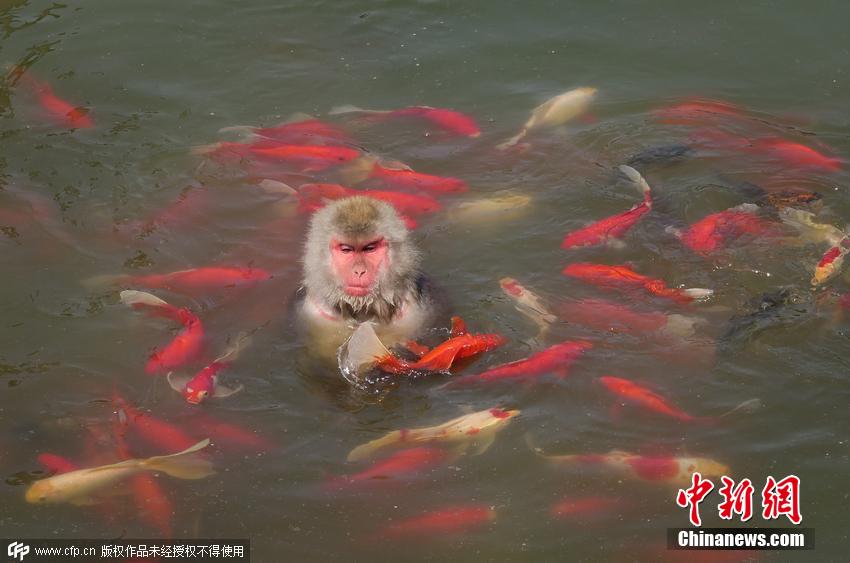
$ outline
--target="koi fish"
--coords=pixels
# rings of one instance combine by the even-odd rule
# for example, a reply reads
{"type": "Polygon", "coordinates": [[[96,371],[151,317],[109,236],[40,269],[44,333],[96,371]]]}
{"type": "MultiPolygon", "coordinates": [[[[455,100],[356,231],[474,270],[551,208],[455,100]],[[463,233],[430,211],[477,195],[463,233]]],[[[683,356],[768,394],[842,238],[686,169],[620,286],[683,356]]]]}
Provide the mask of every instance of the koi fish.
{"type": "Polygon", "coordinates": [[[699,457],[644,456],[617,450],[602,454],[543,455],[540,451],[536,450],[541,457],[559,465],[574,466],[594,466],[607,469],[621,474],[628,478],[656,482],[661,482],[673,485],[686,486],[691,483],[691,477],[694,472],[699,472],[705,477],[717,477],[730,474],[730,467],[711,459],[699,457]]]}
{"type": "Polygon", "coordinates": [[[815,213],[790,207],[786,207],[779,210],[779,216],[781,221],[785,224],[790,226],[799,232],[804,242],[821,243],[826,243],[832,246],[838,246],[847,235],[844,231],[832,225],[825,223],[819,223],[815,221],[815,213]]]}
{"type": "Polygon", "coordinates": [[[622,304],[600,299],[583,299],[566,302],[560,305],[558,310],[561,317],[567,321],[598,330],[616,333],[624,333],[638,336],[662,331],[673,336],[682,337],[689,337],[693,335],[696,322],[693,318],[675,314],[667,314],[659,312],[641,312],[622,304]]]}
{"type": "Polygon", "coordinates": [[[371,323],[365,322],[358,326],[340,350],[340,368],[346,378],[353,377],[355,381],[368,371],[376,367],[384,371],[398,375],[417,371],[444,372],[448,371],[456,360],[467,358],[489,351],[506,343],[506,338],[496,334],[472,334],[466,333],[449,339],[432,349],[414,362],[405,361],[393,355],[381,342],[375,333],[371,323]]]}
{"type": "Polygon", "coordinates": [[[260,268],[219,266],[187,269],[163,274],[139,275],[109,275],[90,278],[82,283],[89,286],[108,284],[151,288],[156,289],[165,289],[188,295],[194,295],[208,291],[228,289],[245,286],[271,279],[272,275],[266,270],[260,268]]]}
{"type": "Polygon", "coordinates": [[[155,447],[171,450],[185,449],[195,443],[194,439],[187,434],[180,428],[133,407],[121,396],[117,392],[113,392],[111,402],[118,419],[145,441],[155,447]]]}
{"type": "Polygon", "coordinates": [[[605,388],[617,395],[657,413],[688,423],[697,422],[700,418],[691,415],[672,405],[659,395],[651,390],[632,381],[612,376],[603,376],[598,379],[605,388]]]}
{"type": "Polygon", "coordinates": [[[550,509],[550,514],[553,518],[560,519],[583,519],[589,517],[598,516],[628,506],[627,502],[620,498],[608,496],[588,496],[584,497],[565,497],[553,505],[550,509]]]}
{"type": "Polygon", "coordinates": [[[18,71],[20,80],[37,98],[40,106],[53,120],[64,127],[72,129],[83,129],[92,128],[94,124],[88,109],[76,106],[56,96],[48,83],[37,80],[28,71],[18,71]]]}
{"type": "Polygon", "coordinates": [[[42,453],[37,456],[37,461],[49,472],[53,474],[58,474],[67,473],[79,469],[79,465],[69,459],[59,455],[50,453],[42,453]]]}
{"type": "Polygon", "coordinates": [[[215,440],[225,442],[235,447],[257,451],[268,451],[276,447],[275,443],[255,431],[222,421],[211,416],[196,412],[193,417],[192,425],[205,435],[209,435],[215,440]]]}
{"type": "Polygon", "coordinates": [[[514,278],[504,277],[499,282],[503,292],[515,301],[517,310],[527,316],[539,326],[541,334],[545,333],[551,324],[557,321],[557,317],[549,311],[540,298],[540,297],[523,286],[514,278]]]}
{"type": "Polygon", "coordinates": [[[255,136],[288,144],[299,145],[351,144],[351,139],[345,132],[334,126],[306,115],[304,119],[298,119],[282,123],[272,127],[233,126],[220,129],[219,133],[232,131],[241,132],[247,132],[255,136]]]}
{"type": "Polygon", "coordinates": [[[355,113],[363,113],[373,117],[386,118],[415,118],[427,121],[442,130],[453,135],[477,138],[482,133],[474,119],[462,113],[453,110],[426,106],[413,106],[392,110],[369,110],[350,105],[333,107],[327,114],[332,115],[337,115],[355,113]]]}
{"type": "Polygon", "coordinates": [[[530,117],[518,134],[496,147],[501,150],[505,150],[515,145],[531,131],[543,128],[554,127],[565,123],[585,113],[597,92],[597,88],[582,87],[563,93],[548,100],[533,110],[530,117]]]}
{"type": "Polygon", "coordinates": [[[218,373],[230,366],[233,361],[237,358],[241,349],[245,345],[246,335],[240,335],[236,340],[234,344],[221,356],[205,367],[193,377],[174,375],[172,371],[166,375],[171,388],[182,394],[188,403],[198,405],[210,397],[219,398],[225,398],[242,390],[244,386],[240,385],[232,388],[218,383],[218,373]]]}
{"type": "Polygon", "coordinates": [[[498,431],[504,428],[510,420],[520,414],[520,410],[504,410],[500,408],[492,408],[461,416],[434,426],[429,427],[397,430],[390,432],[384,436],[354,448],[347,457],[347,461],[359,461],[371,457],[378,451],[388,448],[395,448],[440,442],[456,445],[459,454],[473,447],[473,454],[477,455],[486,451],[492,444],[498,431]]]}
{"type": "Polygon", "coordinates": [[[773,160],[779,161],[786,166],[797,169],[815,169],[827,172],[836,172],[841,170],[845,162],[841,158],[830,157],[800,143],[777,137],[769,137],[754,139],[733,135],[716,130],[704,130],[696,133],[691,139],[695,143],[710,148],[716,148],[747,153],[773,160]]]}
{"type": "Polygon", "coordinates": [[[523,194],[512,194],[510,195],[489,197],[458,203],[449,210],[449,218],[455,222],[487,221],[492,222],[510,219],[517,215],[525,212],[528,205],[531,201],[531,197],[523,194]]]}
{"type": "Polygon", "coordinates": [[[423,446],[405,449],[392,454],[385,458],[376,462],[370,467],[355,474],[333,478],[327,483],[327,488],[339,488],[345,486],[398,478],[435,467],[447,461],[451,456],[441,448],[423,446]]]}
{"type": "Polygon", "coordinates": [[[475,383],[506,380],[527,379],[554,372],[562,378],[567,376],[573,363],[587,351],[592,348],[592,343],[585,341],[565,341],[533,354],[527,358],[498,366],[478,374],[462,376],[448,383],[449,387],[458,386],[475,383]]]}
{"type": "Polygon", "coordinates": [[[372,167],[367,178],[377,181],[393,189],[430,192],[435,193],[459,193],[468,190],[466,182],[457,178],[433,175],[417,172],[407,167],[394,168],[375,163],[372,167]]]}
{"type": "Polygon", "coordinates": [[[824,283],[839,273],[843,265],[845,257],[850,250],[850,238],[845,238],[836,245],[828,249],[817,264],[811,282],[812,286],[817,286],[824,283]]]}
{"type": "Polygon", "coordinates": [[[643,177],[635,169],[621,164],[620,169],[640,190],[644,198],[642,202],[623,212],[600,220],[586,227],[567,234],[560,247],[566,249],[604,244],[620,239],[646,214],[652,209],[652,203],[650,192],[650,187],[643,177]]]}
{"type": "Polygon", "coordinates": [[[146,471],[162,472],[174,477],[184,479],[201,479],[213,473],[211,464],[208,460],[192,455],[208,446],[209,440],[205,439],[182,451],[173,454],[142,459],[132,459],[92,468],[79,469],[37,481],[30,486],[25,495],[26,500],[31,503],[56,503],[67,502],[77,505],[93,504],[96,500],[93,495],[110,486],[133,475],[146,471]]]}
{"type": "Polygon", "coordinates": [[[376,536],[382,538],[406,538],[424,535],[465,533],[482,527],[496,518],[496,512],[494,508],[483,504],[474,504],[448,507],[426,513],[420,516],[405,519],[388,526],[376,536]]]}
{"type": "Polygon", "coordinates": [[[131,221],[123,225],[116,225],[114,230],[126,236],[132,235],[142,237],[148,236],[159,228],[166,228],[178,225],[184,225],[194,219],[207,216],[212,203],[209,190],[195,185],[190,185],[182,190],[177,198],[161,209],[144,219],[137,221],[131,221]]]}
{"type": "Polygon", "coordinates": [[[204,329],[200,319],[184,307],[179,309],[148,293],[132,290],[125,290],[120,293],[120,298],[122,302],[134,308],[151,308],[159,314],[173,318],[181,323],[184,327],[162,350],[155,350],[147,362],[145,369],[146,373],[152,375],[173,370],[193,360],[200,354],[204,337],[204,329]]]}
{"type": "Polygon", "coordinates": [[[668,226],[667,230],[676,236],[689,248],[694,252],[704,256],[722,249],[735,240],[744,235],[763,236],[777,234],[776,226],[758,216],[758,208],[755,204],[746,203],[717,213],[711,214],[698,221],[683,231],[676,230],[668,226]]]}
{"type": "Polygon", "coordinates": [[[763,198],[767,204],[781,210],[788,207],[810,206],[814,206],[822,204],[822,195],[814,191],[804,189],[802,190],[783,190],[766,194],[763,198]]]}
{"type": "Polygon", "coordinates": [[[703,299],[712,295],[713,291],[709,289],[695,288],[689,289],[669,288],[662,280],[650,278],[637,273],[628,266],[620,265],[615,266],[589,263],[575,263],[567,266],[562,273],[567,276],[576,278],[603,288],[622,287],[633,289],[643,289],[654,295],[670,299],[678,303],[686,304],[698,299],[703,299]]]}
{"type": "Polygon", "coordinates": [[[416,216],[437,212],[441,209],[440,203],[432,197],[428,196],[388,191],[368,190],[356,190],[336,184],[306,184],[299,187],[298,194],[301,199],[300,208],[304,211],[312,212],[324,206],[326,202],[356,195],[362,195],[390,203],[400,214],[416,216]]]}
{"type": "Polygon", "coordinates": [[[716,100],[694,99],[650,112],[661,123],[677,125],[700,125],[711,124],[724,119],[747,120],[752,119],[746,115],[740,107],[730,103],[716,100]]]}
{"type": "Polygon", "coordinates": [[[308,145],[286,144],[268,140],[264,140],[248,144],[228,142],[217,143],[212,145],[193,148],[193,154],[202,155],[207,155],[220,162],[229,162],[255,158],[272,162],[292,165],[302,172],[319,172],[360,158],[362,154],[360,150],[344,146],[308,145]]]}

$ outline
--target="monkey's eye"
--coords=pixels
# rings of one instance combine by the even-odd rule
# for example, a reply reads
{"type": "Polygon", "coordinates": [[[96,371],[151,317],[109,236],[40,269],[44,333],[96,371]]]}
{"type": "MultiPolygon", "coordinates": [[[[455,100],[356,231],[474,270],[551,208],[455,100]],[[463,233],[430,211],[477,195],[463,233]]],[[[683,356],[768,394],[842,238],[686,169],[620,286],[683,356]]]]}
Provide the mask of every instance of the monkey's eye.
{"type": "Polygon", "coordinates": [[[363,251],[369,253],[367,252],[372,252],[376,250],[376,244],[372,243],[367,245],[363,248],[363,251]]]}
{"type": "Polygon", "coordinates": [[[347,245],[340,244],[342,245],[339,245],[339,251],[346,254],[350,253],[354,251],[354,247],[347,245]]]}

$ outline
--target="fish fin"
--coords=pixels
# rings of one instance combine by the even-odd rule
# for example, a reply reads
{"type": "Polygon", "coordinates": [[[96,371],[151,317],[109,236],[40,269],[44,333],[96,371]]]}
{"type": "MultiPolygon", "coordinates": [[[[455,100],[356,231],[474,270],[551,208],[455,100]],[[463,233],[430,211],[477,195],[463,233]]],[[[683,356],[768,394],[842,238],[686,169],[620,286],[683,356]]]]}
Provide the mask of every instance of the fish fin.
{"type": "Polygon", "coordinates": [[[192,455],[208,446],[211,441],[207,438],[180,452],[163,456],[156,456],[137,462],[144,468],[165,473],[173,477],[184,479],[200,479],[213,474],[212,465],[209,460],[192,455]]]}
{"type": "Polygon", "coordinates": [[[641,194],[646,198],[651,191],[650,186],[639,172],[630,166],[626,165],[620,165],[618,168],[639,190],[641,194]]]}
{"type": "Polygon", "coordinates": [[[706,299],[710,297],[714,294],[714,291],[710,289],[700,288],[688,288],[682,290],[684,294],[694,299],[698,300],[702,299],[706,299]]]}
{"type": "Polygon", "coordinates": [[[243,390],[245,386],[241,385],[241,384],[233,388],[223,385],[216,384],[214,388],[213,397],[216,398],[224,398],[232,395],[243,390]]]}
{"type": "Polygon", "coordinates": [[[519,141],[523,139],[527,133],[527,129],[523,128],[518,134],[512,137],[506,141],[496,146],[497,149],[503,151],[508,149],[516,145],[519,141]]]}
{"type": "Polygon", "coordinates": [[[170,305],[165,301],[147,292],[135,290],[125,290],[120,292],[120,298],[121,302],[128,306],[133,307],[139,305],[155,307],[169,307],[170,305]]]}
{"type": "Polygon", "coordinates": [[[224,353],[213,361],[213,363],[226,361],[231,362],[237,360],[241,352],[246,346],[250,344],[251,338],[247,332],[240,332],[234,339],[230,346],[226,349],[224,353]]]}
{"type": "Polygon", "coordinates": [[[119,274],[107,274],[87,278],[80,281],[81,285],[89,289],[102,289],[109,286],[120,284],[122,280],[126,279],[127,276],[119,274]]]}
{"type": "Polygon", "coordinates": [[[219,149],[223,145],[220,143],[214,143],[212,144],[195,146],[191,148],[190,153],[197,156],[209,154],[214,152],[219,149]]]}
{"type": "Polygon", "coordinates": [[[411,340],[404,343],[404,348],[416,356],[420,358],[429,352],[430,348],[417,342],[413,340],[411,340]]]}
{"type": "Polygon", "coordinates": [[[451,336],[456,337],[467,334],[468,330],[465,322],[460,316],[452,316],[451,319],[451,336]]]}
{"type": "Polygon", "coordinates": [[[265,192],[271,194],[277,194],[287,196],[297,196],[299,192],[287,184],[276,180],[264,179],[257,185],[265,192]]]}
{"type": "Polygon", "coordinates": [[[483,435],[479,435],[474,441],[471,446],[471,455],[480,455],[487,451],[494,441],[496,436],[494,432],[489,432],[483,435]]]}
{"type": "Polygon", "coordinates": [[[389,111],[375,110],[369,110],[352,105],[340,105],[332,108],[328,111],[328,115],[339,115],[353,113],[384,114],[389,113],[389,111]]]}
{"type": "Polygon", "coordinates": [[[256,127],[247,125],[235,125],[237,126],[232,126],[221,128],[218,131],[219,134],[228,133],[236,133],[241,138],[249,138],[255,135],[256,127]]]}
{"type": "Polygon", "coordinates": [[[364,460],[372,456],[376,451],[403,441],[403,431],[395,430],[382,437],[358,446],[351,451],[347,457],[347,461],[351,462],[364,460]]]}
{"type": "Polygon", "coordinates": [[[754,398],[743,402],[726,412],[718,416],[718,418],[727,416],[738,413],[743,413],[747,414],[755,412],[763,407],[763,402],[758,398],[754,398]]]}
{"type": "Polygon", "coordinates": [[[372,323],[364,322],[355,330],[344,345],[340,348],[339,357],[339,366],[344,376],[350,381],[350,377],[357,379],[374,367],[380,358],[393,356],[376,335],[372,323]]]}
{"type": "Polygon", "coordinates": [[[182,393],[188,383],[192,379],[188,376],[182,375],[173,375],[173,372],[168,372],[166,378],[171,388],[178,392],[182,393]]]}

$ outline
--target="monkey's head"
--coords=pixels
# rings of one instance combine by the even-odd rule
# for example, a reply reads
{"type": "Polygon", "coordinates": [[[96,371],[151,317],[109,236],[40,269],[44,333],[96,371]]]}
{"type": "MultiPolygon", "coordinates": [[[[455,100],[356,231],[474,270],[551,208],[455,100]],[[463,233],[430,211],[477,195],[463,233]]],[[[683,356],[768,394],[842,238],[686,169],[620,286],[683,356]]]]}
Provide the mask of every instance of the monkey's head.
{"type": "Polygon", "coordinates": [[[314,214],[309,228],[304,257],[304,284],[310,296],[323,301],[325,305],[361,321],[363,317],[375,316],[386,321],[401,303],[415,278],[418,264],[418,253],[409,239],[409,232],[393,207],[387,203],[364,196],[354,196],[333,202],[314,214]]]}

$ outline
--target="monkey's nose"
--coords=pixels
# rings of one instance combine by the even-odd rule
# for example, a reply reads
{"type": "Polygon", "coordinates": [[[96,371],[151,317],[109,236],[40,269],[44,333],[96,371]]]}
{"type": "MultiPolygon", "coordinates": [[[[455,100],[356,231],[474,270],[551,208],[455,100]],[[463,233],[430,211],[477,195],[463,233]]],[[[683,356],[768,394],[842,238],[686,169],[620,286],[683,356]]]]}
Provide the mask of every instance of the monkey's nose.
{"type": "Polygon", "coordinates": [[[353,271],[354,274],[359,278],[363,276],[366,272],[366,268],[360,267],[355,267],[353,271]]]}

